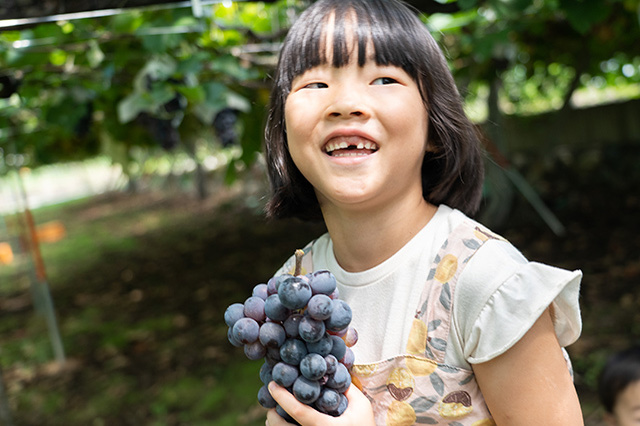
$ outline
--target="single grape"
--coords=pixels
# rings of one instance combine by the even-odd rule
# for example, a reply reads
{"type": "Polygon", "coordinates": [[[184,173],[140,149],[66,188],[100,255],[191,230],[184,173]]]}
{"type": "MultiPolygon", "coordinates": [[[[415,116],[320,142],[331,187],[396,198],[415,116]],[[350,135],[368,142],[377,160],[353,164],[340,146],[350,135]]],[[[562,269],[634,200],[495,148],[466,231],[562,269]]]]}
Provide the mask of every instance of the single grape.
{"type": "Polygon", "coordinates": [[[299,325],[300,321],[303,317],[303,315],[298,313],[294,313],[289,316],[283,323],[287,337],[291,338],[295,338],[299,337],[299,325]]]}
{"type": "Polygon", "coordinates": [[[330,375],[334,374],[337,368],[337,365],[339,362],[335,356],[331,354],[324,356],[324,358],[327,366],[326,370],[326,374],[330,375]]]}
{"type": "Polygon", "coordinates": [[[245,317],[238,320],[234,325],[232,330],[233,336],[235,340],[244,344],[253,343],[258,339],[259,333],[259,325],[254,319],[245,317]]]}
{"type": "Polygon", "coordinates": [[[331,339],[333,344],[332,349],[330,353],[336,357],[336,359],[340,360],[345,356],[346,350],[347,349],[346,344],[343,339],[338,336],[332,335],[331,334],[331,339]]]}
{"type": "Polygon", "coordinates": [[[307,349],[309,353],[315,353],[319,354],[323,356],[330,354],[333,346],[333,341],[331,337],[332,336],[325,332],[324,336],[316,342],[306,342],[307,349]]]}
{"type": "Polygon", "coordinates": [[[266,354],[266,349],[259,341],[255,341],[255,342],[244,345],[244,352],[248,359],[253,360],[258,360],[263,358],[266,354]]]}
{"type": "Polygon", "coordinates": [[[271,395],[266,385],[263,385],[258,392],[258,400],[261,406],[268,409],[275,408],[277,404],[271,395]]]}
{"type": "Polygon", "coordinates": [[[332,416],[337,417],[338,417],[344,413],[348,406],[348,400],[345,395],[341,394],[340,395],[340,401],[339,405],[337,409],[328,413],[332,416]]]}
{"type": "Polygon", "coordinates": [[[301,360],[299,369],[301,374],[308,379],[316,381],[323,377],[327,371],[327,365],[326,361],[323,356],[315,353],[310,353],[301,360]]]}
{"type": "Polygon", "coordinates": [[[311,297],[311,289],[308,283],[300,276],[293,277],[289,277],[282,281],[278,289],[278,293],[281,303],[292,310],[304,308],[311,297]]]}
{"type": "Polygon", "coordinates": [[[283,419],[289,423],[296,425],[300,424],[294,419],[279,405],[276,406],[276,411],[283,419]]]}
{"type": "Polygon", "coordinates": [[[324,387],[321,391],[320,395],[315,403],[316,408],[320,411],[324,413],[329,413],[337,410],[340,404],[341,399],[339,393],[333,389],[328,388],[324,387]]]}
{"type": "Polygon", "coordinates": [[[244,305],[241,303],[234,303],[228,307],[225,311],[224,316],[224,320],[228,327],[233,327],[236,321],[244,317],[244,305]]]}
{"type": "Polygon", "coordinates": [[[244,307],[244,314],[246,317],[253,318],[255,321],[260,322],[264,321],[266,317],[265,312],[265,300],[260,297],[256,296],[252,296],[245,300],[244,307]]]}
{"type": "Polygon", "coordinates": [[[259,335],[259,340],[265,347],[280,348],[286,339],[285,331],[283,326],[277,323],[273,322],[266,322],[260,326],[259,335]]]}
{"type": "Polygon", "coordinates": [[[338,363],[335,373],[329,376],[326,386],[334,389],[340,393],[345,392],[351,383],[351,377],[348,370],[342,363],[338,363]]]}
{"type": "Polygon", "coordinates": [[[270,319],[274,321],[281,322],[286,320],[290,315],[290,310],[285,306],[281,302],[278,294],[273,294],[268,296],[265,302],[264,309],[266,316],[270,319]]]}
{"type": "Polygon", "coordinates": [[[268,295],[272,295],[277,293],[276,284],[277,277],[273,277],[269,279],[267,283],[267,291],[268,295]]]}
{"type": "Polygon", "coordinates": [[[355,358],[353,351],[349,348],[347,346],[344,357],[340,360],[341,363],[345,365],[346,368],[350,370],[354,364],[355,358]]]}
{"type": "Polygon", "coordinates": [[[274,365],[271,373],[274,381],[281,386],[286,387],[291,386],[299,376],[299,371],[297,367],[288,364],[284,362],[280,362],[274,365]]]}
{"type": "Polygon", "coordinates": [[[325,321],[326,328],[331,331],[337,331],[345,329],[350,323],[352,319],[352,312],[350,307],[345,301],[338,299],[332,301],[333,305],[333,310],[331,314],[330,318],[325,321]]]}
{"type": "Polygon", "coordinates": [[[326,270],[319,270],[312,273],[310,279],[310,284],[313,294],[323,294],[328,295],[332,294],[336,287],[336,280],[334,276],[330,271],[326,270]]]}
{"type": "Polygon", "coordinates": [[[267,284],[263,283],[259,284],[258,284],[253,288],[252,295],[252,296],[259,297],[265,301],[268,296],[268,291],[267,284]]]}
{"type": "Polygon", "coordinates": [[[333,310],[333,306],[332,299],[328,296],[324,294],[316,294],[309,300],[306,312],[314,319],[323,321],[327,319],[331,316],[333,310]]]}
{"type": "Polygon", "coordinates": [[[303,376],[299,376],[295,381],[293,385],[293,393],[296,398],[299,401],[305,404],[309,405],[316,401],[320,394],[321,388],[320,384],[315,380],[310,380],[303,376]]]}
{"type": "Polygon", "coordinates": [[[352,347],[357,343],[358,339],[358,334],[355,328],[351,327],[348,327],[347,330],[346,334],[342,337],[345,342],[347,347],[352,347]]]}
{"type": "Polygon", "coordinates": [[[299,339],[291,338],[286,340],[284,344],[280,348],[280,354],[282,361],[295,366],[299,365],[302,359],[308,352],[305,343],[299,339]]]}
{"type": "Polygon", "coordinates": [[[265,360],[265,362],[261,367],[259,374],[259,376],[263,384],[266,385],[273,380],[272,376],[272,372],[273,366],[268,364],[265,360]]]}
{"type": "Polygon", "coordinates": [[[321,339],[324,335],[326,330],[325,328],[325,324],[323,321],[317,320],[305,315],[300,321],[298,330],[301,338],[306,342],[316,342],[321,339]]]}

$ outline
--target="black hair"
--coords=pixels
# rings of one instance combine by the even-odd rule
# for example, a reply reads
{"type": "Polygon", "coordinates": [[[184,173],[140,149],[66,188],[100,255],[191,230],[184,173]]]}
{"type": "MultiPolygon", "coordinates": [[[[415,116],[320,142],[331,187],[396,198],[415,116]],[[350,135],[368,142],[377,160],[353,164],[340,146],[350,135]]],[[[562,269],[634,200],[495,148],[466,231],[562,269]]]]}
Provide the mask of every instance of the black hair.
{"type": "Polygon", "coordinates": [[[400,67],[411,76],[418,85],[428,116],[428,148],[422,164],[422,185],[424,199],[435,205],[443,203],[471,215],[476,212],[480,204],[484,171],[481,145],[478,133],[464,112],[462,101],[442,51],[414,10],[399,0],[320,0],[308,8],[293,25],[284,41],[275,75],[265,133],[265,149],[272,194],[266,208],[268,216],[278,218],[293,217],[315,220],[322,219],[320,208],[313,188],[296,167],[289,153],[284,121],[284,108],[294,78],[314,67],[328,63],[336,67],[346,66],[351,61],[348,43],[352,34],[357,43],[357,62],[360,67],[367,61],[367,46],[373,46],[373,60],[379,65],[391,65],[400,67]],[[325,34],[326,22],[334,16],[334,33],[329,37],[325,34]],[[326,40],[332,40],[333,49],[326,49],[326,40]],[[326,50],[332,50],[332,58],[326,57],[326,50]]]}
{"type": "Polygon", "coordinates": [[[598,394],[601,402],[607,412],[612,414],[619,395],[632,383],[640,380],[640,344],[610,356],[605,365],[599,377],[598,386],[598,394]]]}

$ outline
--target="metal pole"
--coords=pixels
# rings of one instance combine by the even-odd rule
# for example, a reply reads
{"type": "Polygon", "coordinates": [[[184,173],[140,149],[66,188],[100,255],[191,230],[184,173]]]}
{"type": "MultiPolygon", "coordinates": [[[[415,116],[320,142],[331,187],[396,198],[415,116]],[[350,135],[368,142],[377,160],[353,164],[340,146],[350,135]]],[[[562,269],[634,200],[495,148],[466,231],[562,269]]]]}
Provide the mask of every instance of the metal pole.
{"type": "Polygon", "coordinates": [[[35,222],[28,206],[27,196],[19,170],[15,170],[16,175],[19,188],[22,198],[22,205],[27,225],[29,236],[28,240],[33,261],[36,279],[35,286],[36,292],[39,297],[48,328],[50,338],[56,360],[61,363],[65,363],[65,357],[64,350],[58,326],[53,303],[46,275],[45,266],[41,255],[39,243],[35,227],[35,222]]]}

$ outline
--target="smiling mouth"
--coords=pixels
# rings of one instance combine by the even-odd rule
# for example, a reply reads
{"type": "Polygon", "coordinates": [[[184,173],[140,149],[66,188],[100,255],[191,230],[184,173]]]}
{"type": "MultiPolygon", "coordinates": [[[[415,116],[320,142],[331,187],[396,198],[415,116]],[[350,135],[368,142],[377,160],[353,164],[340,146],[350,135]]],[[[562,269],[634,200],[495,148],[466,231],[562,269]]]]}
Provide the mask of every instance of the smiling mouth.
{"type": "Polygon", "coordinates": [[[340,141],[335,141],[327,143],[325,147],[325,151],[329,156],[336,157],[345,157],[364,156],[372,154],[378,150],[379,148],[376,143],[369,141],[362,141],[354,142],[342,140],[340,141]]]}

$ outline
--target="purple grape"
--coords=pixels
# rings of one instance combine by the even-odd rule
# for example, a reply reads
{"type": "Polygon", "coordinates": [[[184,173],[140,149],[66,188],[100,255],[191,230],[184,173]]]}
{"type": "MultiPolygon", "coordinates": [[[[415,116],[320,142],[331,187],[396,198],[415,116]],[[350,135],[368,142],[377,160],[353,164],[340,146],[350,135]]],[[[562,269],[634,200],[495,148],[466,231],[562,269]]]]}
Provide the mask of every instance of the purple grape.
{"type": "Polygon", "coordinates": [[[272,377],[275,382],[281,386],[286,387],[291,386],[299,376],[299,371],[297,367],[291,365],[284,362],[280,362],[275,365],[272,370],[272,377]]]}
{"type": "Polygon", "coordinates": [[[352,312],[350,307],[345,301],[338,299],[332,301],[333,305],[333,310],[331,314],[330,318],[325,321],[326,328],[331,331],[339,331],[345,329],[350,324],[352,317],[352,312]]]}
{"type": "Polygon", "coordinates": [[[311,297],[311,289],[308,283],[300,276],[289,277],[282,281],[278,289],[278,294],[282,304],[292,310],[301,309],[305,307],[311,297]]]}
{"type": "Polygon", "coordinates": [[[266,354],[266,348],[258,341],[252,342],[254,343],[245,344],[244,349],[245,354],[249,360],[258,360],[263,358],[266,354]]]}
{"type": "Polygon", "coordinates": [[[310,317],[305,315],[300,321],[298,330],[301,338],[306,342],[317,342],[324,336],[326,331],[324,321],[316,320],[310,317]]]}
{"type": "Polygon", "coordinates": [[[253,319],[258,322],[264,321],[266,317],[265,314],[265,300],[257,296],[252,296],[245,300],[244,307],[244,314],[245,316],[253,319]]]}
{"type": "Polygon", "coordinates": [[[228,327],[232,328],[236,321],[244,317],[244,305],[240,303],[234,303],[227,308],[224,314],[224,320],[228,327]]]}
{"type": "Polygon", "coordinates": [[[285,331],[283,326],[277,323],[273,322],[266,322],[260,326],[259,335],[259,340],[265,347],[276,348],[280,348],[286,339],[285,331]]]}
{"type": "Polygon", "coordinates": [[[308,354],[305,343],[301,339],[291,339],[287,339],[280,349],[280,355],[282,360],[288,364],[295,366],[299,365],[303,357],[308,354]]]}
{"type": "Polygon", "coordinates": [[[330,334],[325,333],[323,337],[316,342],[306,342],[307,349],[309,353],[315,353],[319,354],[323,356],[330,354],[333,346],[333,342],[330,334]]]}
{"type": "Polygon", "coordinates": [[[303,376],[299,376],[296,380],[293,385],[293,393],[296,398],[299,401],[305,404],[309,405],[316,401],[320,394],[321,388],[320,384],[315,380],[310,380],[303,376]]]}
{"type": "Polygon", "coordinates": [[[247,344],[252,343],[258,340],[259,334],[259,325],[254,319],[245,317],[238,320],[234,325],[232,331],[234,339],[239,342],[243,344],[247,344]]]}
{"type": "Polygon", "coordinates": [[[327,366],[326,373],[326,374],[330,375],[334,374],[337,368],[337,366],[339,362],[335,356],[331,354],[324,356],[324,358],[327,366]]]}
{"type": "Polygon", "coordinates": [[[344,357],[340,360],[341,363],[345,365],[346,368],[350,370],[354,364],[355,358],[353,351],[349,348],[347,346],[344,357]]]}
{"type": "Polygon", "coordinates": [[[252,295],[252,296],[259,297],[265,301],[268,296],[268,291],[267,284],[263,283],[259,284],[258,284],[253,288],[252,295]]]}
{"type": "Polygon", "coordinates": [[[295,338],[299,337],[299,325],[300,321],[303,317],[303,315],[298,313],[294,313],[289,316],[283,323],[287,337],[291,338],[295,338]]]}
{"type": "Polygon", "coordinates": [[[260,379],[264,385],[266,385],[273,380],[272,376],[272,372],[273,366],[268,364],[266,361],[261,367],[259,374],[260,379]]]}
{"type": "Polygon", "coordinates": [[[327,364],[323,356],[315,353],[310,353],[301,360],[299,369],[301,374],[306,378],[310,380],[317,381],[325,375],[327,371],[327,364]]]}
{"type": "Polygon", "coordinates": [[[258,392],[258,400],[261,406],[268,409],[275,408],[277,404],[271,395],[266,385],[263,385],[258,392]]]}
{"type": "Polygon", "coordinates": [[[331,316],[333,310],[333,306],[332,299],[328,296],[324,294],[316,294],[309,300],[306,312],[314,319],[318,320],[323,321],[327,319],[331,316]]]}
{"type": "Polygon", "coordinates": [[[234,329],[230,328],[228,330],[227,336],[230,343],[235,347],[242,347],[245,345],[242,343],[234,337],[233,330],[234,329]]]}
{"type": "Polygon", "coordinates": [[[268,296],[265,302],[264,309],[265,313],[267,317],[274,321],[280,322],[284,321],[288,318],[290,314],[290,310],[282,304],[278,295],[279,294],[273,294],[268,296]]]}
{"type": "Polygon", "coordinates": [[[332,335],[331,334],[331,339],[333,344],[332,349],[330,353],[336,357],[336,359],[341,360],[345,355],[347,347],[343,339],[338,336],[332,335]]]}
{"type": "Polygon", "coordinates": [[[345,395],[341,394],[340,395],[340,403],[337,409],[333,411],[330,411],[328,414],[335,417],[338,417],[343,414],[346,410],[348,406],[348,400],[345,395]]]}
{"type": "Polygon", "coordinates": [[[352,347],[357,343],[358,339],[358,334],[355,328],[351,327],[348,327],[345,335],[343,339],[344,340],[347,347],[352,347]]]}
{"type": "Polygon", "coordinates": [[[326,386],[334,389],[341,393],[345,392],[351,383],[351,377],[347,368],[342,364],[338,363],[335,373],[329,376],[326,386]]]}
{"type": "Polygon", "coordinates": [[[326,270],[318,270],[313,273],[310,278],[310,284],[313,294],[321,294],[330,295],[333,293],[337,286],[335,277],[330,271],[326,270]]]}
{"type": "Polygon", "coordinates": [[[337,410],[340,404],[341,399],[340,394],[336,391],[332,389],[324,387],[321,391],[319,398],[316,400],[315,405],[318,410],[324,413],[329,413],[337,410]]]}
{"type": "Polygon", "coordinates": [[[296,425],[300,424],[292,417],[279,405],[276,406],[276,411],[283,419],[289,423],[296,425]]]}
{"type": "Polygon", "coordinates": [[[277,293],[276,284],[276,277],[272,277],[272,278],[268,280],[267,285],[267,291],[268,295],[272,295],[277,293]]]}

